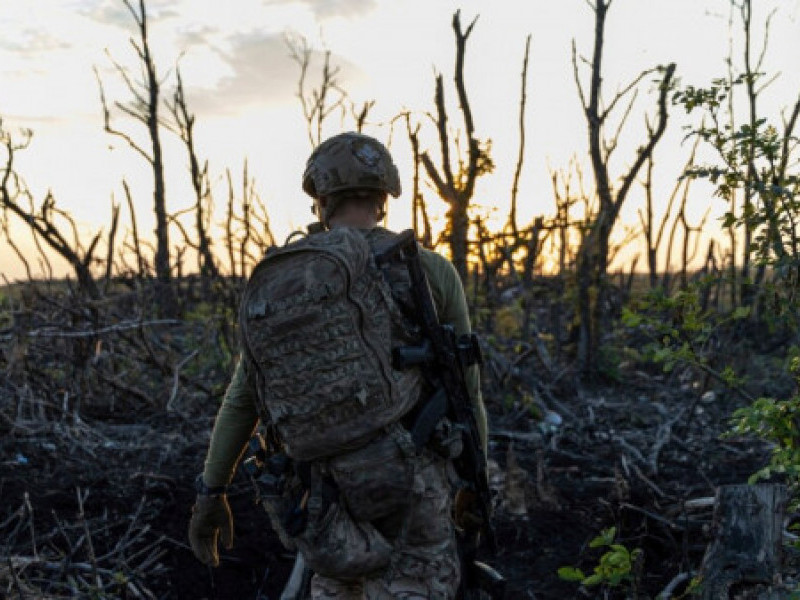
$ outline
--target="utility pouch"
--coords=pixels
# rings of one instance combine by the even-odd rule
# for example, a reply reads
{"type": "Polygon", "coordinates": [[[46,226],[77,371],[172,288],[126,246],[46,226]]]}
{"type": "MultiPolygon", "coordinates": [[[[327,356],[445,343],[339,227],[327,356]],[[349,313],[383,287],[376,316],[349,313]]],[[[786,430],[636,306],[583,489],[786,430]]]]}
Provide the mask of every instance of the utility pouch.
{"type": "Polygon", "coordinates": [[[341,579],[356,578],[384,568],[389,564],[392,547],[378,530],[369,522],[356,520],[340,502],[341,496],[333,483],[325,476],[315,475],[309,495],[303,499],[306,516],[303,531],[293,539],[309,567],[314,571],[324,576],[341,579]]]}
{"type": "Polygon", "coordinates": [[[341,504],[336,502],[331,504],[319,520],[309,520],[304,532],[294,540],[310,569],[323,576],[340,579],[357,578],[382,569],[388,566],[393,548],[371,523],[355,521],[341,504]]]}
{"type": "Polygon", "coordinates": [[[404,511],[408,506],[411,496],[416,455],[413,443],[408,432],[398,425],[389,426],[388,431],[361,448],[329,459],[329,470],[339,490],[341,503],[356,521],[372,521],[404,511]]]}

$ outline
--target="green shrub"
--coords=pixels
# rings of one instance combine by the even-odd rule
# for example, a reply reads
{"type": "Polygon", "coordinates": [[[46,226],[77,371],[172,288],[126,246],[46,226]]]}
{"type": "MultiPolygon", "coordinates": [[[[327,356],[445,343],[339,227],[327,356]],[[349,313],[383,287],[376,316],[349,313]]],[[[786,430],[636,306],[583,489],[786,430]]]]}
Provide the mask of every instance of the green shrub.
{"type": "Polygon", "coordinates": [[[590,548],[609,548],[600,558],[592,573],[587,575],[579,568],[571,566],[562,567],[558,569],[558,576],[563,580],[575,582],[588,587],[603,585],[610,587],[619,587],[625,585],[633,589],[637,588],[637,575],[643,559],[643,551],[638,548],[631,550],[622,544],[615,542],[616,534],[616,527],[611,527],[604,530],[589,543],[590,548]]]}
{"type": "MultiPolygon", "coordinates": [[[[731,419],[731,430],[725,436],[740,435],[752,435],[773,444],[769,464],[750,476],[750,483],[769,478],[777,475],[785,479],[793,499],[792,503],[795,509],[800,507],[800,394],[796,393],[792,397],[782,400],[764,397],[758,398],[750,405],[735,411],[731,419]]],[[[800,357],[794,356],[791,360],[790,371],[800,385],[800,357]]]]}

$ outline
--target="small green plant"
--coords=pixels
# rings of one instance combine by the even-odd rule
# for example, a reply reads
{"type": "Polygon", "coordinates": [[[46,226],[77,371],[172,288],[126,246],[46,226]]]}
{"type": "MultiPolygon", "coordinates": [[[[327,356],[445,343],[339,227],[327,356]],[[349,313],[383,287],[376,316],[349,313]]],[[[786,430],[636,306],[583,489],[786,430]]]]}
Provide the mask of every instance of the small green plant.
{"type": "Polygon", "coordinates": [[[732,390],[743,392],[743,381],[729,365],[719,369],[714,367],[713,360],[719,355],[715,347],[720,336],[730,329],[735,322],[747,319],[750,314],[750,307],[739,307],[725,313],[716,313],[703,308],[702,298],[708,285],[714,283],[709,279],[702,279],[668,297],[659,290],[655,290],[623,310],[623,322],[628,328],[637,329],[652,339],[642,350],[642,359],[661,365],[664,372],[671,372],[677,367],[691,367],[703,372],[732,390]]]}
{"type": "MultiPolygon", "coordinates": [[[[685,598],[691,598],[696,596],[702,592],[703,586],[702,578],[700,575],[696,575],[690,580],[688,585],[684,591],[678,595],[673,597],[674,600],[681,600],[685,598]]],[[[671,599],[657,597],[656,600],[669,600],[671,599]]]]}
{"type": "MultiPolygon", "coordinates": [[[[752,435],[769,442],[773,444],[769,464],[750,476],[750,483],[777,475],[785,479],[793,499],[792,503],[795,509],[800,507],[800,393],[795,393],[790,399],[780,400],[764,397],[759,398],[750,405],[734,411],[731,421],[731,431],[724,435],[728,437],[735,435],[752,435]]],[[[790,370],[800,386],[800,357],[792,356],[790,363],[790,370]]]]}
{"type": "Polygon", "coordinates": [[[215,369],[220,369],[224,372],[229,372],[236,355],[236,348],[232,348],[227,337],[223,332],[227,329],[232,330],[236,325],[236,313],[231,307],[225,304],[208,302],[200,302],[185,313],[185,320],[189,323],[201,326],[203,334],[208,334],[208,337],[197,342],[202,350],[197,360],[193,360],[187,365],[186,373],[191,376],[197,376],[215,369]]]}
{"type": "Polygon", "coordinates": [[[522,328],[524,321],[524,311],[518,302],[498,309],[495,315],[495,332],[500,336],[504,338],[519,338],[522,333],[522,328]]]}
{"type": "Polygon", "coordinates": [[[600,346],[598,360],[598,367],[601,375],[610,380],[618,383],[622,383],[622,376],[620,370],[620,365],[622,361],[621,356],[622,352],[618,346],[614,344],[604,344],[600,346]]]}
{"type": "Polygon", "coordinates": [[[571,566],[562,567],[558,569],[558,574],[561,579],[578,583],[588,587],[603,585],[610,587],[618,587],[626,584],[635,590],[637,582],[637,573],[643,558],[643,551],[638,548],[631,550],[624,545],[616,542],[616,527],[611,527],[604,530],[589,543],[590,548],[609,548],[601,557],[598,563],[594,568],[592,574],[586,575],[581,569],[571,566]]]}

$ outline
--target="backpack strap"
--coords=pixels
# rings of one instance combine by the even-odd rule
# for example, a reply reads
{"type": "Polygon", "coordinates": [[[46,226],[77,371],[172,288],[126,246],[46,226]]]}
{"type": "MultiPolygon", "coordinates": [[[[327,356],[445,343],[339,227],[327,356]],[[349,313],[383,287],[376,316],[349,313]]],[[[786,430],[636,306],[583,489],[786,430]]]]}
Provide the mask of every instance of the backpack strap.
{"type": "Polygon", "coordinates": [[[376,265],[379,268],[391,261],[410,243],[414,240],[414,231],[409,229],[397,234],[391,234],[373,244],[372,249],[376,265]]]}

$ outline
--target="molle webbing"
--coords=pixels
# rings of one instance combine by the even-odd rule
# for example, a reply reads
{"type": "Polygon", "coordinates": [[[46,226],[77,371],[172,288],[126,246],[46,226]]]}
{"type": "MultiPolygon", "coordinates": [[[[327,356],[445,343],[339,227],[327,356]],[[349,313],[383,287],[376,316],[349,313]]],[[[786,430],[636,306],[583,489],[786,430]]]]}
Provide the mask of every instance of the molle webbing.
{"type": "Polygon", "coordinates": [[[337,228],[331,231],[313,235],[270,252],[254,271],[244,292],[240,314],[240,324],[246,353],[256,366],[260,409],[276,426],[286,444],[287,453],[297,460],[313,460],[359,447],[387,425],[396,421],[410,409],[419,397],[421,380],[417,370],[396,372],[391,365],[391,347],[408,343],[401,314],[393,299],[393,285],[375,265],[370,244],[360,231],[348,228],[337,228]]]}

